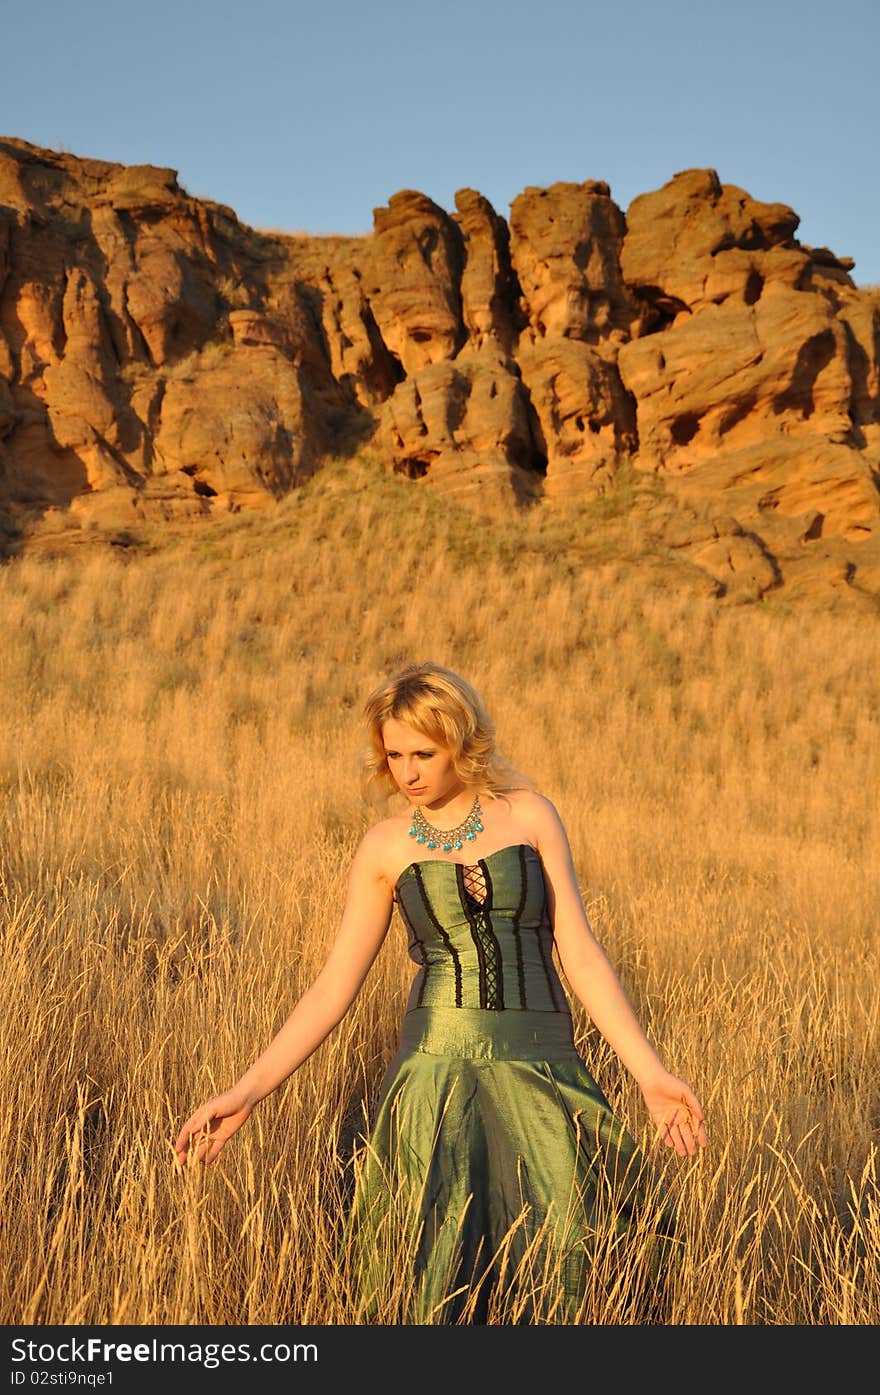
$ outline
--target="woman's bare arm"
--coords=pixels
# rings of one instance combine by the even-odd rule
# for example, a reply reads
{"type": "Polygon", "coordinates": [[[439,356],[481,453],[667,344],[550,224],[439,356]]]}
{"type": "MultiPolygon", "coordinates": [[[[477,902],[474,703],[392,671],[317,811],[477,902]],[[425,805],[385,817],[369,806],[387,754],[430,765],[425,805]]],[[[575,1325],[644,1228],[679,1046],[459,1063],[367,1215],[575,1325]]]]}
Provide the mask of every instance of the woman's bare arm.
{"type": "Polygon", "coordinates": [[[389,928],[393,905],[391,891],[380,870],[381,838],[373,828],[363,838],[352,859],[345,902],[338,930],[323,966],[268,1046],[230,1089],[199,1107],[183,1125],[174,1146],[180,1165],[192,1159],[212,1162],[228,1138],[245,1122],[255,1104],[276,1089],[318,1048],[347,1012],[356,997],[380,949],[389,928]],[[193,1139],[207,1129],[210,1135],[194,1148],[193,1139]]]}
{"type": "Polygon", "coordinates": [[[700,1104],[690,1087],[667,1070],[640,1024],[612,964],[592,932],[580,892],[567,834],[554,804],[543,796],[536,796],[535,816],[538,850],[544,866],[549,911],[560,961],[568,982],[590,1018],[639,1085],[650,1112],[668,1144],[681,1153],[693,1153],[707,1142],[700,1104]]]}

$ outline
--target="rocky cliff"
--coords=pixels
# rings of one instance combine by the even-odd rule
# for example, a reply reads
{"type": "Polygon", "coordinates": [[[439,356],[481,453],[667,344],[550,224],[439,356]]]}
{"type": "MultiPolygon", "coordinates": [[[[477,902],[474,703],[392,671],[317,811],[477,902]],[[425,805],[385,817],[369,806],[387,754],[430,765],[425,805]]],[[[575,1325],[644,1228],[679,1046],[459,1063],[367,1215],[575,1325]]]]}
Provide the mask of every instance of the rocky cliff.
{"type": "Polygon", "coordinates": [[[418,488],[438,489],[481,511],[560,508],[608,489],[623,464],[662,478],[666,488],[650,503],[655,543],[696,563],[718,592],[754,597],[794,582],[801,590],[837,586],[865,598],[880,598],[880,293],[855,286],[851,260],[797,241],[798,216],[785,205],[760,203],[707,168],[684,171],[621,211],[602,180],[526,188],[503,217],[474,189],[459,190],[451,214],[417,191],[401,191],[374,212],[374,233],[364,238],[271,234],[246,227],[227,206],[188,196],[171,169],[107,163],[0,139],[0,503],[9,549],[112,536],[140,521],[266,508],[325,464],[368,444],[418,488]]]}

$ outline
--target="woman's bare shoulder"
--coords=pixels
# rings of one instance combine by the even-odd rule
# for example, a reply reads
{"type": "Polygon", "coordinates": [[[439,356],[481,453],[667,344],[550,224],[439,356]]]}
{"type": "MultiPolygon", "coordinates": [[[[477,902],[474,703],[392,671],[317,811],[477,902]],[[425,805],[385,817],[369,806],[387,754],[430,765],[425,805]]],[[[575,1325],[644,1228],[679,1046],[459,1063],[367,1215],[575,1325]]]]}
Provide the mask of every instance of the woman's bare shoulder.
{"type": "Polygon", "coordinates": [[[536,789],[525,787],[519,787],[504,792],[500,797],[508,799],[518,807],[525,809],[536,808],[543,804],[549,804],[549,800],[536,789]]]}
{"type": "Polygon", "coordinates": [[[390,859],[392,863],[395,855],[406,835],[409,823],[404,817],[399,815],[382,818],[369,827],[362,836],[355,853],[360,861],[370,863],[384,874],[390,859]]]}
{"type": "Polygon", "coordinates": [[[509,803],[512,810],[525,820],[532,819],[543,821],[556,814],[555,808],[551,801],[537,790],[529,788],[516,788],[499,793],[496,797],[509,803]]]}
{"type": "Polygon", "coordinates": [[[411,820],[403,814],[384,818],[376,822],[363,834],[355,854],[356,861],[369,867],[371,875],[384,882],[393,894],[396,874],[399,869],[401,860],[409,846],[408,830],[411,820]]]}
{"type": "Polygon", "coordinates": [[[542,839],[546,839],[548,832],[558,820],[558,815],[551,801],[535,789],[523,787],[494,792],[490,797],[490,803],[495,801],[503,812],[498,822],[497,833],[506,835],[508,841],[512,841],[519,836],[540,851],[542,839]]]}

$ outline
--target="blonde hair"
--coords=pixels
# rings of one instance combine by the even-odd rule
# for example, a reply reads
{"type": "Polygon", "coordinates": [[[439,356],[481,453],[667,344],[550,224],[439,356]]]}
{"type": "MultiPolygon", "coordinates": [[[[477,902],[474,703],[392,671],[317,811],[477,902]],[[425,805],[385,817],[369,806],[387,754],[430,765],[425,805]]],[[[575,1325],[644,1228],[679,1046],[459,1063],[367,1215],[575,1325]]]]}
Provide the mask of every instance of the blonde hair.
{"type": "Polygon", "coordinates": [[[465,786],[478,786],[496,795],[518,788],[536,788],[532,780],[518,772],[495,748],[495,729],[480,695],[468,681],[440,664],[425,662],[408,665],[372,692],[362,710],[368,728],[369,744],[361,751],[361,793],[370,804],[399,792],[388,766],[382,734],[383,724],[390,719],[402,721],[449,750],[456,774],[465,786]]]}

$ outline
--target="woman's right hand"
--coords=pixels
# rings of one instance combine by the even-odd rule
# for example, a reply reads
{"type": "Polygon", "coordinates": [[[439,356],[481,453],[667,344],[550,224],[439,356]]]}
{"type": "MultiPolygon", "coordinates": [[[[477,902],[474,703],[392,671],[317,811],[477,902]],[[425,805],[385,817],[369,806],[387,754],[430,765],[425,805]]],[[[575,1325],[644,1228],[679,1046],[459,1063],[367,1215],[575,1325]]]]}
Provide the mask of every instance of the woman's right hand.
{"type": "Polygon", "coordinates": [[[200,1162],[207,1164],[214,1162],[225,1143],[247,1120],[253,1108],[253,1103],[245,1098],[238,1090],[232,1088],[210,1100],[194,1112],[184,1124],[174,1144],[176,1165],[182,1167],[200,1162]]]}

